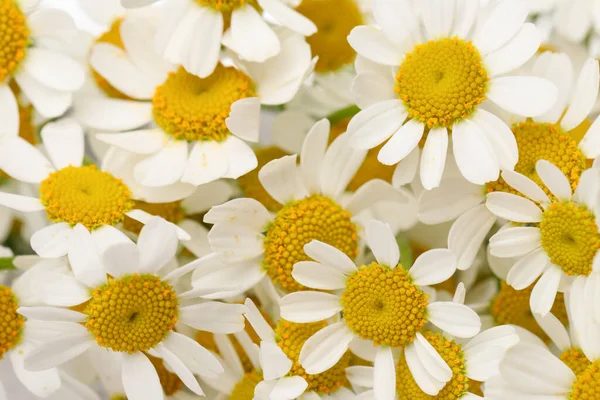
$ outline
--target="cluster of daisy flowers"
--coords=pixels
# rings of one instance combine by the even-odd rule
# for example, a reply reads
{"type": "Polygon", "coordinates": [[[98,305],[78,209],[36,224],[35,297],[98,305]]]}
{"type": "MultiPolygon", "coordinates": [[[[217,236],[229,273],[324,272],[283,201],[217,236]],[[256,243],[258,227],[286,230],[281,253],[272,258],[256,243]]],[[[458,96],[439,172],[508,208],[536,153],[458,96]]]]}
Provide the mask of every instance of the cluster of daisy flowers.
{"type": "Polygon", "coordinates": [[[189,400],[203,398],[214,400],[600,400],[600,163],[600,65],[600,0],[74,0],[69,4],[48,0],[0,0],[0,383],[0,400],[189,400]]]}

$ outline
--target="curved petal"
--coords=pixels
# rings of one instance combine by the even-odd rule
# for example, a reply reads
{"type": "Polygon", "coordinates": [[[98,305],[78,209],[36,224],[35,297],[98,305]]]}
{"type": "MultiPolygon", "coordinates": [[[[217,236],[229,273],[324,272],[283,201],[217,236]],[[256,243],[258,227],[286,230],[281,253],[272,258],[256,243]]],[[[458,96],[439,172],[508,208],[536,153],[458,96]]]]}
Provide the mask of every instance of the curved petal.
{"type": "Polygon", "coordinates": [[[289,294],[281,298],[279,304],[281,314],[283,318],[289,321],[299,323],[304,323],[321,321],[329,318],[342,310],[341,300],[339,296],[332,294],[322,292],[310,291],[302,291],[289,294]]]}
{"type": "Polygon", "coordinates": [[[320,330],[309,338],[304,344],[300,352],[299,361],[308,374],[317,374],[325,371],[334,366],[346,352],[349,344],[354,336],[353,332],[352,332],[343,321],[330,325],[320,330]]]}

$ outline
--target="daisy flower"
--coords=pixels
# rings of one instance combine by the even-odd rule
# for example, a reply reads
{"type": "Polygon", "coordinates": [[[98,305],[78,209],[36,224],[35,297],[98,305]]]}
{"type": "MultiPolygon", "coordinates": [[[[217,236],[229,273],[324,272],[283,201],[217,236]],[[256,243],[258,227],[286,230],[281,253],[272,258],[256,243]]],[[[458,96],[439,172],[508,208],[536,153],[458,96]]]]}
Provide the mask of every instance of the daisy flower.
{"type": "Polygon", "coordinates": [[[381,399],[393,399],[396,389],[396,376],[392,348],[399,348],[404,353],[411,373],[417,384],[426,394],[433,396],[438,394],[452,378],[452,371],[433,342],[427,339],[425,325],[429,322],[451,335],[463,338],[473,337],[479,332],[481,323],[476,313],[464,305],[453,302],[431,302],[426,286],[446,281],[456,271],[456,257],[447,249],[436,249],[423,253],[407,272],[399,263],[400,251],[389,226],[381,222],[373,220],[366,227],[366,240],[377,261],[359,267],[343,252],[330,245],[315,240],[306,245],[304,250],[314,261],[303,261],[294,265],[293,276],[299,283],[313,289],[336,291],[337,294],[315,291],[302,291],[284,296],[280,302],[282,319],[298,323],[312,323],[330,318],[341,312],[343,316],[341,320],[325,327],[308,338],[300,351],[299,362],[310,375],[326,371],[337,363],[354,341],[359,346],[367,341],[369,347],[376,346],[374,368],[375,396],[381,399]]]}
{"type": "Polygon", "coordinates": [[[569,180],[572,190],[576,188],[584,171],[600,153],[600,119],[591,124],[587,120],[596,101],[599,84],[598,62],[590,58],[586,60],[576,80],[573,75],[573,65],[566,54],[545,52],[533,61],[530,73],[548,78],[559,87],[557,100],[549,111],[537,117],[524,119],[515,115],[507,115],[506,119],[513,121],[511,129],[519,151],[519,158],[513,171],[507,170],[503,171],[500,178],[482,185],[473,184],[454,172],[445,176],[439,188],[423,192],[419,199],[419,219],[426,224],[435,224],[456,219],[448,238],[448,247],[459,256],[459,269],[467,269],[478,251],[497,218],[484,207],[486,194],[492,192],[518,193],[511,186],[522,175],[532,180],[549,194],[535,168],[538,160],[547,160],[555,164],[569,180]]]}
{"type": "Polygon", "coordinates": [[[64,113],[71,104],[73,92],[77,91],[84,83],[84,71],[80,64],[66,55],[54,49],[53,43],[63,41],[68,43],[77,33],[74,23],[69,15],[57,9],[38,8],[38,0],[1,0],[0,5],[0,13],[4,21],[0,30],[0,35],[3,45],[3,51],[0,63],[0,101],[4,129],[11,131],[18,130],[19,115],[17,101],[9,86],[13,79],[38,112],[46,117],[57,117],[64,113]]]}
{"type": "Polygon", "coordinates": [[[420,143],[424,142],[420,166],[420,177],[424,187],[430,189],[438,186],[444,169],[450,133],[452,137],[452,150],[461,173],[471,182],[480,184],[497,179],[500,169],[512,170],[518,159],[517,145],[508,127],[498,116],[481,108],[481,103],[488,100],[509,111],[522,116],[538,116],[547,111],[556,100],[557,90],[552,83],[540,77],[524,76],[503,76],[523,64],[536,52],[540,43],[539,34],[533,24],[524,23],[528,11],[520,0],[493,1],[489,9],[478,10],[480,2],[428,1],[421,4],[421,13],[417,16],[408,0],[395,1],[375,0],[374,17],[380,29],[373,26],[361,26],[353,29],[347,40],[359,55],[371,61],[358,68],[354,87],[358,105],[364,109],[354,117],[348,127],[352,146],[361,149],[373,148],[391,138],[378,153],[379,161],[387,165],[396,164],[414,152],[420,152],[420,143]]]}
{"type": "Polygon", "coordinates": [[[536,172],[550,192],[550,197],[528,177],[515,173],[510,183],[512,187],[527,197],[503,192],[492,192],[487,195],[486,206],[491,213],[514,224],[526,224],[525,226],[517,225],[502,230],[490,238],[490,253],[498,257],[518,257],[517,261],[508,273],[506,280],[508,284],[519,290],[526,288],[539,278],[531,294],[531,311],[544,316],[550,311],[558,291],[564,292],[569,289],[575,277],[588,277],[597,267],[597,255],[600,248],[600,234],[596,220],[598,188],[600,181],[600,172],[594,168],[584,171],[574,194],[568,179],[559,168],[547,161],[541,160],[536,163],[536,172]]]}
{"type": "Polygon", "coordinates": [[[69,333],[44,343],[28,355],[24,363],[28,369],[34,371],[56,366],[88,351],[93,358],[95,353],[108,352],[121,359],[121,377],[127,398],[134,400],[163,399],[163,393],[156,367],[146,354],[163,360],[191,391],[199,395],[204,394],[193,374],[215,376],[223,371],[217,359],[197,342],[178,332],[176,324],[221,333],[231,333],[243,329],[243,305],[209,302],[187,305],[181,305],[183,300],[198,298],[198,292],[177,293],[174,286],[179,278],[195,269],[197,263],[193,262],[165,274],[165,266],[175,257],[178,241],[175,226],[155,216],[141,231],[137,245],[123,236],[100,256],[96,252],[89,232],[81,224],[74,227],[73,238],[80,244],[69,258],[72,271],[51,270],[38,274],[33,286],[48,307],[20,307],[19,311],[29,319],[61,322],[69,333]],[[75,306],[79,311],[68,309],[75,306]]]}
{"type": "MultiPolygon", "coordinates": [[[[315,24],[301,14],[293,10],[283,0],[169,0],[164,6],[164,14],[156,34],[156,49],[162,57],[173,63],[182,65],[189,72],[202,78],[210,76],[218,66],[221,44],[236,53],[240,58],[250,62],[263,62],[279,54],[286,47],[282,39],[261,15],[263,11],[284,27],[304,36],[310,36],[318,30],[315,24]],[[195,37],[194,41],[181,41],[187,37],[195,37]]],[[[153,3],[158,0],[122,0],[122,5],[127,8],[142,7],[153,3]]]]}
{"type": "MultiPolygon", "coordinates": [[[[360,222],[356,217],[373,204],[383,200],[405,202],[404,195],[382,180],[371,180],[344,201],[342,197],[345,189],[364,159],[366,152],[351,149],[347,143],[347,135],[341,135],[327,148],[330,123],[326,120],[320,120],[306,136],[298,167],[295,155],[282,157],[267,164],[259,171],[259,179],[266,191],[283,207],[275,214],[270,213],[262,204],[253,199],[239,198],[212,208],[204,217],[204,222],[214,224],[208,235],[210,245],[215,253],[212,257],[215,269],[222,269],[226,264],[233,280],[225,281],[219,285],[237,284],[248,289],[266,275],[284,291],[294,291],[303,289],[291,276],[293,264],[307,259],[302,247],[314,238],[333,245],[353,259],[358,255],[359,247],[360,222]],[[236,274],[247,277],[251,275],[253,279],[236,278],[236,274]]],[[[194,286],[200,283],[193,281],[194,286]]]]}

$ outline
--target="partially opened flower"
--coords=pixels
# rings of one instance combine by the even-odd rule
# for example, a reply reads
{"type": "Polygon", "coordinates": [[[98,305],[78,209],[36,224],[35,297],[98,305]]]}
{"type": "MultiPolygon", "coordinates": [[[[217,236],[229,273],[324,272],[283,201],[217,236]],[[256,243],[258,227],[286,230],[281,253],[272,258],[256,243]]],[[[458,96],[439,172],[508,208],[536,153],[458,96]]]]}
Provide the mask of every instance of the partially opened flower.
{"type": "Polygon", "coordinates": [[[284,296],[280,302],[282,318],[298,323],[312,323],[330,318],[342,312],[342,319],[318,331],[307,340],[300,353],[299,362],[309,374],[322,373],[337,363],[354,341],[358,345],[367,341],[376,346],[374,373],[376,393],[381,389],[381,399],[393,399],[396,388],[396,375],[392,349],[399,348],[404,354],[413,377],[423,392],[432,396],[437,395],[452,378],[452,371],[435,346],[435,342],[427,340],[426,324],[430,322],[449,334],[462,338],[474,337],[479,331],[481,323],[477,313],[460,303],[431,301],[426,286],[442,282],[448,279],[456,271],[456,257],[447,249],[436,249],[423,253],[408,271],[399,265],[400,251],[389,226],[379,221],[371,221],[367,226],[366,233],[367,241],[377,261],[357,267],[349,257],[334,247],[315,240],[305,246],[305,252],[316,261],[303,261],[294,265],[293,277],[301,284],[313,289],[335,291],[330,293],[315,290],[297,292],[284,296]]]}
{"type": "Polygon", "coordinates": [[[73,238],[79,244],[69,256],[71,270],[51,269],[38,274],[33,285],[41,298],[49,307],[22,307],[18,310],[30,320],[58,321],[68,333],[52,338],[36,348],[26,357],[25,364],[29,370],[36,371],[59,365],[89,351],[90,357],[99,352],[115,352],[114,356],[121,359],[121,377],[127,398],[134,400],[163,399],[163,393],[156,367],[146,354],[162,359],[192,392],[202,396],[203,392],[194,375],[215,376],[223,371],[217,359],[197,342],[178,332],[177,324],[218,333],[231,333],[244,329],[243,305],[209,302],[186,305],[182,301],[198,298],[199,292],[178,293],[174,286],[179,278],[195,269],[195,262],[173,269],[167,268],[176,253],[178,241],[175,226],[155,216],[142,230],[136,245],[123,235],[99,257],[88,231],[81,224],[74,227],[73,238]],[[78,311],[69,309],[76,306],[78,311]]]}
{"type": "Polygon", "coordinates": [[[361,26],[354,29],[347,39],[360,56],[357,62],[358,75],[353,86],[358,104],[363,110],[353,118],[348,127],[352,145],[361,149],[371,149],[390,139],[379,152],[379,161],[390,166],[421,150],[420,176],[424,187],[430,189],[438,186],[444,169],[450,134],[452,138],[452,150],[461,173],[471,182],[481,184],[498,179],[500,169],[512,170],[518,159],[517,146],[508,126],[495,114],[482,109],[482,103],[488,100],[513,113],[523,116],[538,116],[547,111],[556,100],[557,89],[551,82],[539,77],[506,75],[526,62],[538,49],[540,42],[539,34],[532,24],[524,23],[528,10],[520,0],[505,0],[494,2],[481,10],[479,1],[426,1],[421,3],[418,14],[408,0],[393,1],[377,0],[374,7],[374,16],[378,26],[361,26]]]}

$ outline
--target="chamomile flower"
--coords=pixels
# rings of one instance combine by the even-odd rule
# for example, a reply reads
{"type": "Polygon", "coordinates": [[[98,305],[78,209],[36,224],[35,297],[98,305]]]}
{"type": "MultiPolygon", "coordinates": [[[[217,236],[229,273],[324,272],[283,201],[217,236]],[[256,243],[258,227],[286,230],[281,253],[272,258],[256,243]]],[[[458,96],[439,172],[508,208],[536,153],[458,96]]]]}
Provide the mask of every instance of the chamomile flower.
{"type": "Polygon", "coordinates": [[[419,144],[424,142],[419,174],[424,187],[430,189],[438,186],[444,169],[450,132],[452,137],[452,150],[461,173],[471,182],[481,184],[498,179],[500,169],[512,170],[518,159],[517,145],[508,127],[496,114],[481,109],[481,103],[488,100],[509,111],[522,116],[538,116],[547,111],[556,100],[557,90],[551,82],[542,78],[526,76],[503,76],[523,64],[536,52],[540,43],[539,34],[533,24],[523,24],[528,13],[523,3],[517,0],[504,0],[492,3],[489,9],[479,10],[479,1],[427,1],[421,4],[421,13],[417,16],[408,0],[393,2],[377,0],[374,7],[374,17],[381,29],[371,26],[361,26],[354,29],[347,39],[359,55],[367,59],[360,68],[354,84],[357,103],[363,110],[354,117],[348,127],[352,146],[361,149],[371,149],[390,139],[379,152],[379,161],[387,165],[396,164],[420,148],[419,144]]]}
{"type": "Polygon", "coordinates": [[[436,396],[452,378],[452,371],[432,340],[427,339],[426,324],[430,322],[449,334],[462,338],[474,337],[479,331],[481,323],[476,313],[463,304],[452,302],[431,302],[425,286],[443,282],[456,271],[456,257],[447,249],[436,249],[422,254],[408,271],[399,265],[400,251],[389,226],[379,221],[372,221],[367,225],[366,234],[367,242],[374,254],[376,261],[359,267],[345,254],[334,247],[315,240],[305,246],[305,252],[316,261],[303,261],[294,265],[293,276],[301,284],[313,289],[339,291],[335,294],[318,291],[301,291],[284,296],[280,302],[282,318],[297,323],[314,323],[342,313],[342,319],[318,331],[307,340],[300,351],[299,362],[310,375],[326,371],[339,361],[353,341],[359,343],[367,341],[375,345],[374,375],[376,398],[393,400],[396,389],[396,370],[394,365],[392,349],[399,348],[404,353],[411,373],[417,384],[425,394],[436,396]]]}
{"type": "MultiPolygon", "coordinates": [[[[284,45],[274,29],[269,25],[261,15],[263,10],[281,25],[304,36],[309,36],[317,31],[317,27],[307,18],[292,9],[283,0],[170,0],[165,5],[165,14],[156,33],[156,46],[159,53],[170,62],[183,65],[187,71],[202,78],[210,76],[218,65],[221,44],[233,51],[242,59],[252,62],[263,62],[279,54],[284,45]],[[195,37],[194,41],[181,41],[187,37],[195,37]]],[[[128,8],[142,7],[153,3],[158,0],[122,0],[122,5],[128,8]]]]}
{"type": "Polygon", "coordinates": [[[19,311],[29,319],[60,322],[68,329],[69,334],[47,341],[28,355],[25,364],[29,370],[38,370],[59,365],[87,351],[91,356],[98,351],[111,352],[122,360],[121,377],[127,398],[134,400],[163,399],[163,392],[156,367],[146,354],[163,359],[191,391],[199,395],[204,394],[193,374],[215,376],[223,371],[217,359],[194,340],[177,332],[176,324],[221,333],[231,333],[243,329],[243,305],[207,302],[182,306],[182,300],[198,298],[198,294],[190,292],[176,293],[175,284],[179,278],[195,269],[196,262],[190,263],[165,274],[165,266],[175,257],[178,241],[175,226],[155,216],[141,231],[137,245],[124,236],[114,242],[100,257],[96,251],[89,232],[79,224],[73,231],[79,245],[69,258],[72,271],[53,270],[38,274],[34,286],[45,303],[52,307],[21,307],[19,311]],[[79,312],[68,309],[76,305],[79,312]]]}
{"type": "MultiPolygon", "coordinates": [[[[303,289],[291,276],[293,264],[307,259],[302,246],[315,239],[334,245],[352,259],[358,255],[359,247],[360,221],[355,217],[373,204],[383,200],[405,202],[405,196],[387,183],[380,180],[369,181],[343,202],[342,194],[364,159],[366,152],[354,150],[348,146],[347,135],[340,135],[328,148],[329,124],[328,120],[320,120],[306,136],[298,167],[296,155],[283,157],[267,164],[259,172],[259,180],[268,193],[283,207],[273,215],[261,204],[255,200],[242,198],[232,200],[222,205],[213,207],[204,217],[205,222],[214,224],[208,235],[210,245],[215,254],[210,256],[215,268],[225,272],[223,265],[227,266],[229,282],[223,281],[220,285],[243,285],[247,290],[267,274],[275,285],[287,292],[303,289]]],[[[196,286],[201,283],[193,280],[192,284],[196,286]]]]}
{"type": "Polygon", "coordinates": [[[516,224],[527,224],[509,227],[500,231],[490,239],[490,253],[498,257],[517,257],[518,260],[507,274],[507,283],[519,290],[526,288],[539,278],[532,292],[530,303],[532,312],[545,316],[549,312],[555,299],[557,291],[567,291],[575,277],[587,277],[596,269],[598,249],[600,248],[600,233],[596,222],[598,187],[600,180],[599,171],[594,168],[584,171],[574,194],[568,179],[559,168],[547,161],[541,160],[536,163],[537,174],[550,192],[550,197],[529,178],[513,172],[514,176],[510,184],[516,190],[526,197],[504,192],[494,192],[487,194],[486,207],[496,216],[516,224]]]}

